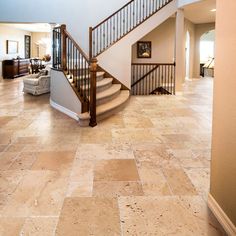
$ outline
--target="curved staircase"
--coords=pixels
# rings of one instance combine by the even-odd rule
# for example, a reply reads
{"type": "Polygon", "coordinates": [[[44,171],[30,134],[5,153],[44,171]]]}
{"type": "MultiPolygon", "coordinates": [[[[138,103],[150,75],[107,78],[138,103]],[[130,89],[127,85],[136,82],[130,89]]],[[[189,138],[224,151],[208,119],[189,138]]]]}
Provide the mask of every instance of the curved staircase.
{"type": "MultiPolygon", "coordinates": [[[[140,25],[149,20],[153,16],[160,11],[160,18],[164,18],[162,9],[167,6],[172,2],[174,7],[176,5],[174,0],[131,0],[121,8],[94,27],[89,27],[89,58],[83,51],[67,31],[65,24],[54,28],[53,33],[53,69],[63,71],[63,72],[81,103],[81,114],[78,115],[78,119],[81,126],[96,126],[98,121],[107,117],[122,109],[129,97],[131,91],[125,87],[130,85],[122,81],[122,74],[116,75],[109,68],[110,63],[115,67],[118,65],[118,68],[124,70],[124,68],[119,67],[119,61],[124,62],[123,53],[120,53],[122,56],[121,60],[108,61],[111,55],[105,53],[106,59],[106,66],[102,65],[109,73],[100,67],[97,63],[97,57],[99,56],[99,60],[101,64],[105,62],[100,55],[127,36],[131,32],[136,30],[140,25]]],[[[151,26],[147,29],[152,30],[158,23],[150,21],[151,26]]],[[[168,17],[173,12],[168,10],[168,17]]],[[[140,34],[135,36],[138,41],[140,34]]],[[[128,45],[130,48],[130,39],[128,45]]],[[[170,9],[173,10],[170,5],[170,9]]],[[[125,75],[123,78],[127,78],[125,75]]]]}
{"type": "MultiPolygon", "coordinates": [[[[97,72],[97,79],[96,86],[97,90],[96,95],[96,111],[97,121],[99,121],[108,117],[118,112],[123,109],[125,105],[129,98],[130,94],[129,90],[122,90],[121,88],[121,84],[115,84],[113,78],[109,77],[105,77],[105,72],[97,72]]],[[[90,118],[91,118],[89,112],[85,112],[78,115],[79,119],[79,124],[84,127],[85,126],[89,126],[90,118]]],[[[88,89],[91,87],[89,86],[85,88],[83,89],[88,89]]]]}

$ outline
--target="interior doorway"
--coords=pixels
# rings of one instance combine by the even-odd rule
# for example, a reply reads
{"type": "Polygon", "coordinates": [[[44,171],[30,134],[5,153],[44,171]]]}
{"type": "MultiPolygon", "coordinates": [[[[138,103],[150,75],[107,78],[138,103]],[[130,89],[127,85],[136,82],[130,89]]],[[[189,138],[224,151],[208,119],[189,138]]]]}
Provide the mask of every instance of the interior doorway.
{"type": "Polygon", "coordinates": [[[200,75],[203,77],[214,77],[214,67],[215,49],[215,30],[211,30],[203,34],[200,39],[200,62],[201,68],[200,75]]]}

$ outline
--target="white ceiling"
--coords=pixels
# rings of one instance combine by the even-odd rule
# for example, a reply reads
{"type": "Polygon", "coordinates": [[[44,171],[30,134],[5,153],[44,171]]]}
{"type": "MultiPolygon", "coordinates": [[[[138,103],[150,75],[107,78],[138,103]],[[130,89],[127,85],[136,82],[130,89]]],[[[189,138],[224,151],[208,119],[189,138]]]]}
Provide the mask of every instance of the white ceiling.
{"type": "Polygon", "coordinates": [[[5,24],[6,23],[2,24],[0,25],[2,25],[18,29],[32,32],[50,32],[51,30],[51,25],[46,23],[32,23],[24,24],[20,24],[16,23],[18,24],[9,23],[5,24]]]}
{"type": "Polygon", "coordinates": [[[215,9],[216,9],[216,0],[202,0],[202,1],[192,4],[188,5],[184,7],[185,17],[191,21],[196,24],[204,23],[208,23],[215,22],[215,18],[216,12],[213,12],[210,10],[215,9]]]}

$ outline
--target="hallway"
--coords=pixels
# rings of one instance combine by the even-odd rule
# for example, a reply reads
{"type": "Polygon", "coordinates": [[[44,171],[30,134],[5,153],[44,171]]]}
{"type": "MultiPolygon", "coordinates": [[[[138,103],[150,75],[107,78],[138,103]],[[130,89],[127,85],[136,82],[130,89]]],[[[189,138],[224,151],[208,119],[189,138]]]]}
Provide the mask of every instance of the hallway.
{"type": "Polygon", "coordinates": [[[173,96],[162,96],[132,97],[124,110],[110,118],[101,122],[94,128],[81,128],[75,121],[50,107],[49,102],[49,95],[36,97],[22,94],[22,79],[0,81],[0,235],[38,235],[46,236],[56,235],[60,236],[69,235],[97,235],[149,235],[204,235],[208,236],[223,235],[221,227],[207,208],[206,202],[209,189],[210,165],[212,98],[213,80],[208,78],[186,82],[183,95],[173,96]]]}

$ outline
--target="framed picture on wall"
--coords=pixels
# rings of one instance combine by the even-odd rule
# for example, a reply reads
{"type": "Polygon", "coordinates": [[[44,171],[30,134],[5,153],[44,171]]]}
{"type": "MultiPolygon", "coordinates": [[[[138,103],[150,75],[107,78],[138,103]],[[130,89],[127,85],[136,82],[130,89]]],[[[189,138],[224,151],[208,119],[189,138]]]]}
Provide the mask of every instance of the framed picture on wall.
{"type": "Polygon", "coordinates": [[[27,35],[25,35],[24,43],[25,45],[25,58],[28,59],[31,57],[31,36],[27,35]]]}
{"type": "Polygon", "coordinates": [[[18,41],[8,40],[6,42],[7,46],[7,48],[6,46],[7,52],[5,53],[10,54],[17,54],[18,52],[18,41]]]}
{"type": "Polygon", "coordinates": [[[137,58],[151,58],[151,54],[152,46],[151,41],[138,41],[137,44],[137,58]]]}

